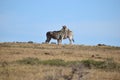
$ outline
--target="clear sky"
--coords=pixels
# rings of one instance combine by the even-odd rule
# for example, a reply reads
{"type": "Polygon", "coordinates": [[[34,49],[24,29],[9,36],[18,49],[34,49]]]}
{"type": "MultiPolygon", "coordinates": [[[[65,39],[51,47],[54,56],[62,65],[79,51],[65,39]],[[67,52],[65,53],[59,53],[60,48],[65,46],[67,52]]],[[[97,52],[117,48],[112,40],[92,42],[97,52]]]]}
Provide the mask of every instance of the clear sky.
{"type": "MultiPolygon", "coordinates": [[[[25,42],[29,41],[33,41],[39,43],[43,43],[46,39],[46,32],[49,31],[59,30],[61,29],[63,25],[65,25],[71,30],[74,32],[74,36],[75,44],[95,45],[100,43],[108,45],[119,46],[120,46],[120,0],[0,0],[0,42],[6,42],[21,41],[25,42]]],[[[68,44],[69,42],[68,38],[65,40],[62,42],[68,44]]],[[[52,42],[56,42],[56,40],[52,40],[52,42]]]]}

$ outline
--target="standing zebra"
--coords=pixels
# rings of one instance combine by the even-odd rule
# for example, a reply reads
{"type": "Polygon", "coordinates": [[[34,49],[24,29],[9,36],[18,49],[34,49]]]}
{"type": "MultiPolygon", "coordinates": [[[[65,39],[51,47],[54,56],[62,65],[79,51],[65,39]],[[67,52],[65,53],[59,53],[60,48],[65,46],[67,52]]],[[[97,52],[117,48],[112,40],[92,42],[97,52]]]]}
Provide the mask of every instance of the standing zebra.
{"type": "Polygon", "coordinates": [[[65,39],[69,38],[70,44],[72,44],[72,40],[74,42],[73,36],[73,32],[69,30],[66,26],[63,26],[61,30],[57,31],[50,31],[46,33],[46,36],[47,38],[45,42],[48,43],[49,43],[52,38],[55,39],[57,39],[57,43],[60,44],[61,44],[63,39],[65,39]]]}
{"type": "Polygon", "coordinates": [[[62,39],[67,39],[68,38],[70,42],[71,45],[73,40],[74,43],[73,34],[73,32],[64,25],[62,29],[60,31],[64,30],[65,28],[64,38],[62,39]]]}

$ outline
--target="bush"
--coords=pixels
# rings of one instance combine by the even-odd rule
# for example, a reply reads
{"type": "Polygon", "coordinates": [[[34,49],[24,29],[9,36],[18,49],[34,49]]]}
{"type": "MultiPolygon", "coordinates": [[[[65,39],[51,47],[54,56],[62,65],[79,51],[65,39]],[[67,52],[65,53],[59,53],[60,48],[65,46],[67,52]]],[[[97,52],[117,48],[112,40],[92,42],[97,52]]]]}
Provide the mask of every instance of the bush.
{"type": "Polygon", "coordinates": [[[35,43],[32,41],[28,41],[28,43],[35,43]]]}

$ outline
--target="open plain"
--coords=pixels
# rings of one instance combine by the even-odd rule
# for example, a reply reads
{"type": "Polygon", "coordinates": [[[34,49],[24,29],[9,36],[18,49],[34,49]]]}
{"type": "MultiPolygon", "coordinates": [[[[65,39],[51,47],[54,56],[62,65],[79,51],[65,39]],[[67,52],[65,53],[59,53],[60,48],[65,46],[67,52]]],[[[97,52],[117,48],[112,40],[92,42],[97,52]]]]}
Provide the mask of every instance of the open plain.
{"type": "Polygon", "coordinates": [[[99,45],[94,46],[76,45],[65,45],[47,44],[27,43],[12,43],[7,42],[9,43],[0,43],[0,80],[119,80],[120,78],[120,47],[110,46],[97,46],[99,45]]]}

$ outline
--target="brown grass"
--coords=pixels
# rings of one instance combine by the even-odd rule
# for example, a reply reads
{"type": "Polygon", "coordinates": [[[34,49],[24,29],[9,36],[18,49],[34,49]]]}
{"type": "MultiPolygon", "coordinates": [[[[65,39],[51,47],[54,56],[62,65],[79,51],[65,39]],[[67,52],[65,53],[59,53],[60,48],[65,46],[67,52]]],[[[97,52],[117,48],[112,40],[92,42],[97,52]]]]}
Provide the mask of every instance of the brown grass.
{"type": "MultiPolygon", "coordinates": [[[[93,46],[75,45],[64,45],[46,44],[37,44],[19,43],[0,43],[0,80],[65,80],[65,76],[69,77],[70,73],[71,75],[72,67],[58,66],[42,65],[33,65],[19,64],[14,62],[26,58],[30,57],[33,58],[37,58],[44,61],[45,60],[60,59],[66,61],[78,61],[90,59],[97,61],[103,61],[109,58],[110,59],[114,60],[116,63],[120,63],[120,47],[102,46],[93,46]]],[[[93,69],[87,69],[84,71],[89,72],[89,73],[80,79],[89,80],[119,80],[120,78],[120,72],[116,71],[105,71],[101,69],[97,69],[91,68],[93,69]]],[[[72,79],[73,80],[78,80],[78,76],[79,76],[76,71],[72,79]]]]}

